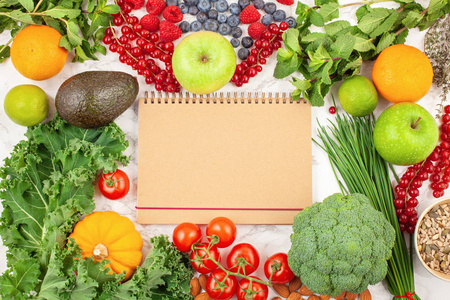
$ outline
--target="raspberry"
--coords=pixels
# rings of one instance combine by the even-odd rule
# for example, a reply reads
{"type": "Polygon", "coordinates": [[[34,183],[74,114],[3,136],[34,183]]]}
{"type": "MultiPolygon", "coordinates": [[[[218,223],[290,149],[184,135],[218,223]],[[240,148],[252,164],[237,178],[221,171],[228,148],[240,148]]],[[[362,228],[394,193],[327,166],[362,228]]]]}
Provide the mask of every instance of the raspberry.
{"type": "Polygon", "coordinates": [[[162,14],[165,19],[173,23],[177,23],[182,21],[183,19],[183,15],[179,7],[174,5],[169,5],[163,10],[162,14]]]}
{"type": "Polygon", "coordinates": [[[163,20],[160,24],[160,40],[163,42],[170,42],[175,40],[181,37],[182,33],[181,29],[177,26],[169,21],[163,20]]]}
{"type": "Polygon", "coordinates": [[[145,0],[126,0],[126,2],[132,5],[134,10],[138,10],[138,9],[142,8],[145,2],[145,0]]]}
{"type": "Polygon", "coordinates": [[[160,21],[158,17],[154,16],[155,15],[146,14],[141,18],[140,23],[142,27],[143,28],[151,32],[154,32],[158,31],[160,25],[160,21]]]}
{"type": "Polygon", "coordinates": [[[158,15],[160,15],[166,6],[166,2],[163,0],[148,0],[146,5],[146,9],[149,14],[157,16],[158,15]]]}
{"type": "Polygon", "coordinates": [[[248,35],[255,40],[261,37],[262,33],[266,30],[266,26],[259,22],[253,22],[255,23],[251,23],[248,28],[248,35]]]}
{"type": "Polygon", "coordinates": [[[250,24],[256,22],[260,19],[261,15],[256,8],[252,5],[247,5],[242,11],[240,17],[242,23],[245,24],[250,24]]]}
{"type": "Polygon", "coordinates": [[[294,2],[294,0],[275,0],[279,3],[285,5],[292,5],[294,2]]]}

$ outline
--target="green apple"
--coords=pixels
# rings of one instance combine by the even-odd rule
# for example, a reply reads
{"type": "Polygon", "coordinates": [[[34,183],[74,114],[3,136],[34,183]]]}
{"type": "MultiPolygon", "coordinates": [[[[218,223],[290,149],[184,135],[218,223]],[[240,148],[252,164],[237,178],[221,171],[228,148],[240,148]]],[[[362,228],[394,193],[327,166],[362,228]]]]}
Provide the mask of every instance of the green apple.
{"type": "Polygon", "coordinates": [[[374,144],[377,151],[384,160],[395,165],[411,165],[422,161],[429,156],[436,146],[439,138],[439,132],[438,127],[434,119],[428,111],[421,106],[417,104],[409,102],[403,102],[391,106],[382,112],[375,124],[374,131],[374,144]]]}
{"type": "Polygon", "coordinates": [[[174,74],[177,80],[183,88],[190,92],[197,94],[205,94],[214,92],[226,85],[230,80],[234,74],[236,67],[236,55],[234,49],[228,40],[220,34],[210,31],[199,31],[189,35],[182,39],[175,49],[172,58],[172,65],[174,74]]]}

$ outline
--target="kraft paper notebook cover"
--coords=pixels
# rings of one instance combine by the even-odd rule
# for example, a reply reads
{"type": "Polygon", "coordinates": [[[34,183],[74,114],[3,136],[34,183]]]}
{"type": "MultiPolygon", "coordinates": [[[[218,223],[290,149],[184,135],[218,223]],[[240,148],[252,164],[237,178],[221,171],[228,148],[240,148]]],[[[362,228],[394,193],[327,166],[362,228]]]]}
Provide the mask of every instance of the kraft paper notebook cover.
{"type": "Polygon", "coordinates": [[[201,96],[189,94],[175,96],[152,93],[139,100],[138,176],[137,222],[143,224],[178,224],[185,221],[205,225],[213,218],[219,216],[228,217],[238,224],[292,224],[294,216],[302,209],[312,204],[311,122],[310,105],[302,101],[293,101],[285,94],[272,93],[255,95],[241,94],[220,94],[201,96]]]}

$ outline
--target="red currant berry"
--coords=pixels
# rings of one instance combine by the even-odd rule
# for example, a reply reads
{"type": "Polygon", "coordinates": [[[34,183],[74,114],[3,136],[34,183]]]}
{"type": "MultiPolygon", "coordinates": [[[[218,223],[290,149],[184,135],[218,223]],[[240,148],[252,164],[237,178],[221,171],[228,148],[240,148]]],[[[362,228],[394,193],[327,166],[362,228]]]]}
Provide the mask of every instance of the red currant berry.
{"type": "Polygon", "coordinates": [[[150,31],[146,30],[147,29],[142,29],[140,33],[140,34],[142,38],[147,39],[150,37],[150,31]]]}
{"type": "Polygon", "coordinates": [[[421,187],[423,183],[420,179],[417,178],[413,180],[411,184],[411,186],[415,188],[419,188],[421,187]]]}
{"type": "Polygon", "coordinates": [[[255,48],[253,48],[250,52],[251,55],[257,56],[259,54],[259,50],[255,48]]]}
{"type": "Polygon", "coordinates": [[[428,157],[428,159],[430,159],[432,161],[437,161],[439,159],[439,155],[435,149],[428,157]]]}
{"type": "Polygon", "coordinates": [[[335,114],[336,112],[336,108],[333,106],[329,107],[329,110],[328,110],[330,114],[335,114]]]}
{"type": "Polygon", "coordinates": [[[117,50],[118,45],[116,44],[112,44],[109,46],[109,50],[112,52],[116,52],[117,50]]]}
{"type": "Polygon", "coordinates": [[[410,234],[414,234],[415,230],[415,226],[409,225],[408,225],[406,229],[406,231],[410,234]]]}
{"type": "Polygon", "coordinates": [[[130,4],[126,3],[125,2],[122,6],[122,10],[125,14],[129,14],[132,10],[133,8],[130,4]]]}
{"type": "Polygon", "coordinates": [[[441,181],[445,183],[449,183],[450,181],[450,177],[449,175],[445,175],[445,174],[441,177],[441,181]]]}
{"type": "Polygon", "coordinates": [[[404,213],[404,208],[397,208],[396,211],[397,218],[398,217],[404,213]]]}
{"type": "Polygon", "coordinates": [[[408,194],[412,197],[417,197],[419,194],[419,190],[416,188],[411,188],[410,190],[409,188],[408,194]]]}
{"type": "Polygon", "coordinates": [[[398,199],[398,198],[394,200],[394,204],[395,208],[403,208],[405,204],[405,200],[403,199],[398,199]]]}
{"type": "Polygon", "coordinates": [[[268,30],[271,32],[275,34],[279,33],[280,29],[279,28],[275,23],[272,23],[268,25],[268,30]]]}
{"type": "Polygon", "coordinates": [[[129,40],[133,41],[134,40],[138,37],[136,33],[132,32],[127,35],[129,39],[129,40]]]}
{"type": "Polygon", "coordinates": [[[148,43],[144,40],[146,39],[140,38],[138,40],[137,38],[136,45],[140,47],[140,48],[144,48],[144,46],[148,43]]]}
{"type": "Polygon", "coordinates": [[[262,67],[261,65],[257,65],[255,68],[257,72],[261,72],[263,68],[262,67]]]}
{"type": "Polygon", "coordinates": [[[442,117],[442,122],[445,123],[450,122],[450,114],[444,114],[442,117]]]}
{"type": "Polygon", "coordinates": [[[408,187],[409,183],[409,180],[407,179],[400,179],[399,183],[398,184],[399,186],[404,188],[408,187]]]}
{"type": "Polygon", "coordinates": [[[107,45],[112,43],[113,40],[111,36],[107,35],[106,34],[103,38],[103,43],[107,45]]]}
{"type": "Polygon", "coordinates": [[[421,171],[417,174],[417,178],[420,180],[424,181],[428,179],[428,173],[423,171],[421,171]]]}
{"type": "Polygon", "coordinates": [[[119,16],[118,17],[114,17],[113,20],[113,24],[116,26],[121,26],[124,22],[123,18],[119,16]]]}
{"type": "Polygon", "coordinates": [[[159,39],[159,35],[156,33],[152,33],[150,36],[150,40],[153,42],[157,42],[159,39]]]}
{"type": "Polygon", "coordinates": [[[122,36],[120,36],[119,41],[121,44],[125,44],[128,43],[128,37],[124,35],[122,36]]]}
{"type": "Polygon", "coordinates": [[[450,105],[446,105],[444,108],[444,112],[446,113],[450,113],[450,105]]]}
{"type": "Polygon", "coordinates": [[[122,63],[126,63],[126,61],[128,57],[126,54],[123,54],[119,56],[119,61],[122,63]]]}
{"type": "Polygon", "coordinates": [[[138,23],[134,23],[136,24],[133,24],[133,30],[136,32],[140,32],[142,29],[142,25],[138,23]]]}
{"type": "Polygon", "coordinates": [[[235,73],[239,75],[240,74],[242,74],[244,70],[242,65],[240,64],[239,63],[236,67],[235,73]]]}
{"type": "Polygon", "coordinates": [[[280,48],[282,47],[280,46],[282,46],[280,41],[275,41],[272,45],[273,49],[276,50],[280,48]]]}
{"type": "Polygon", "coordinates": [[[164,87],[161,83],[155,83],[155,89],[158,91],[162,91],[164,87]]]}
{"type": "Polygon", "coordinates": [[[255,48],[260,49],[262,46],[262,41],[259,39],[255,41],[254,44],[255,48]]]}
{"type": "Polygon", "coordinates": [[[447,141],[443,141],[445,142],[441,142],[440,145],[442,149],[450,149],[450,143],[447,141]]]}
{"type": "Polygon", "coordinates": [[[414,215],[413,217],[412,215],[409,221],[409,224],[413,226],[415,226],[417,223],[418,219],[417,215],[414,215]]]}
{"type": "Polygon", "coordinates": [[[243,82],[241,81],[239,81],[234,84],[238,87],[241,87],[243,84],[243,82]]]}
{"type": "Polygon", "coordinates": [[[399,218],[399,222],[403,223],[404,224],[408,223],[409,221],[409,217],[405,214],[400,214],[399,218]]]}
{"type": "Polygon", "coordinates": [[[264,58],[260,58],[259,61],[259,63],[263,65],[266,64],[266,59],[264,58]]]}
{"type": "Polygon", "coordinates": [[[249,81],[250,76],[249,78],[249,76],[244,74],[243,76],[242,74],[241,81],[243,83],[248,83],[249,81]]]}
{"type": "Polygon", "coordinates": [[[115,29],[110,27],[109,27],[105,29],[105,35],[113,36],[115,32],[115,29]]]}
{"type": "Polygon", "coordinates": [[[250,55],[247,57],[247,63],[248,61],[249,65],[251,65],[255,64],[257,60],[256,61],[256,56],[250,55]]]}
{"type": "Polygon", "coordinates": [[[440,180],[440,176],[437,174],[432,174],[430,177],[430,181],[433,182],[438,182],[440,180]]]}
{"type": "Polygon", "coordinates": [[[169,52],[172,52],[174,49],[174,44],[171,42],[166,42],[164,45],[163,49],[169,52]]]}
{"type": "Polygon", "coordinates": [[[406,190],[402,189],[403,190],[399,190],[397,193],[397,198],[404,199],[405,199],[406,195],[406,190]]]}
{"type": "Polygon", "coordinates": [[[417,198],[409,198],[407,202],[407,206],[410,207],[416,207],[418,205],[418,201],[417,198]]]}
{"type": "Polygon", "coordinates": [[[145,78],[145,82],[148,84],[152,84],[156,81],[155,80],[153,76],[149,76],[145,78]]]}
{"type": "Polygon", "coordinates": [[[239,75],[238,74],[234,74],[232,78],[231,77],[231,82],[235,83],[236,82],[239,80],[239,75]]]}
{"type": "Polygon", "coordinates": [[[400,229],[402,232],[406,231],[406,224],[400,223],[399,224],[400,229]]]}
{"type": "Polygon", "coordinates": [[[438,190],[434,190],[433,193],[433,197],[436,198],[440,198],[443,194],[443,192],[438,190]]]}
{"type": "Polygon", "coordinates": [[[405,208],[405,215],[406,215],[410,217],[417,214],[417,213],[414,207],[411,207],[409,206],[405,208]]]}
{"type": "Polygon", "coordinates": [[[131,32],[131,28],[127,26],[123,26],[122,28],[121,26],[121,30],[122,34],[126,35],[127,34],[131,32]]]}
{"type": "Polygon", "coordinates": [[[268,40],[270,40],[272,37],[273,36],[271,32],[269,31],[264,31],[262,37],[268,40]]]}
{"type": "Polygon", "coordinates": [[[280,30],[282,31],[286,31],[289,27],[288,23],[283,21],[283,23],[282,21],[279,25],[280,30]]]}

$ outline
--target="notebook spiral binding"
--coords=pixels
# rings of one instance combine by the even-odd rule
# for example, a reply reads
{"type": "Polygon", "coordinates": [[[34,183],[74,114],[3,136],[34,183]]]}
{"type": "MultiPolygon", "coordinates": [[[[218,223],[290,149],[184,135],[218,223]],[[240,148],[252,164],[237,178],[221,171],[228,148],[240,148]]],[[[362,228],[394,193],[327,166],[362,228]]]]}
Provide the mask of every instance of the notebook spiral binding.
{"type": "Polygon", "coordinates": [[[212,103],[214,104],[218,103],[223,104],[258,104],[273,103],[292,104],[307,103],[306,99],[293,100],[290,94],[283,92],[267,92],[269,93],[262,92],[258,93],[244,92],[225,92],[227,93],[221,92],[203,95],[199,95],[187,92],[173,93],[151,91],[150,95],[146,90],[144,100],[144,104],[188,104],[208,104],[212,103]]]}

